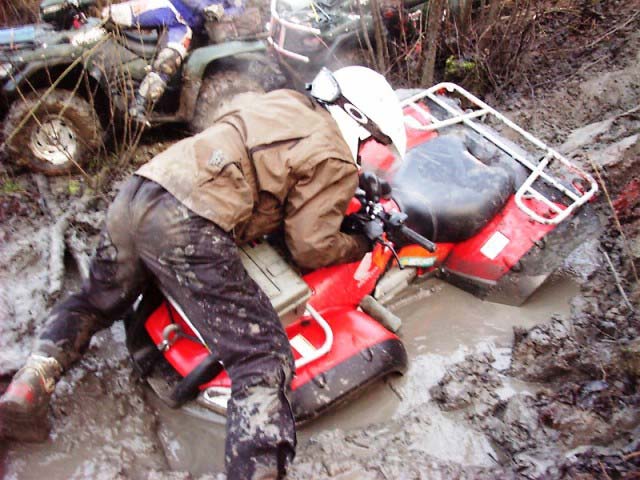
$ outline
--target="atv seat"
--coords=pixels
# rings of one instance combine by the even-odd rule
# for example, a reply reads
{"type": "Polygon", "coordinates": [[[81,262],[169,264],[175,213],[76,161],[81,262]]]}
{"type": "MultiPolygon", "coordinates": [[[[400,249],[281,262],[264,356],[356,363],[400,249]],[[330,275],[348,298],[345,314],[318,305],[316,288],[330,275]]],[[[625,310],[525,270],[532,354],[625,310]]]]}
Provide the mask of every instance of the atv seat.
{"type": "Polygon", "coordinates": [[[514,191],[514,180],[512,172],[500,165],[487,165],[472,155],[466,147],[461,137],[454,135],[438,137],[415,147],[407,152],[404,162],[391,181],[393,198],[408,216],[407,225],[429,239],[439,242],[460,242],[473,236],[501,210],[509,197],[514,191]]]}
{"type": "Polygon", "coordinates": [[[123,29],[120,30],[122,42],[125,47],[139,56],[145,58],[150,59],[154,57],[159,43],[164,34],[164,30],[160,32],[153,30],[135,30],[123,29]]]}

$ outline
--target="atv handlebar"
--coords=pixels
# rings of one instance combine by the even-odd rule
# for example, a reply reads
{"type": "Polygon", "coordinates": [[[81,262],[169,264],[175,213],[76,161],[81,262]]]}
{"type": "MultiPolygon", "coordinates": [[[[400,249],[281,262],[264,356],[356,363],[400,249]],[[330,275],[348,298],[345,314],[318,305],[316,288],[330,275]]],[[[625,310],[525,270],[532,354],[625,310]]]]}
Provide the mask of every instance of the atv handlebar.
{"type": "Polygon", "coordinates": [[[360,178],[360,187],[356,192],[356,199],[359,207],[347,217],[347,229],[365,235],[370,241],[384,244],[393,250],[396,243],[404,243],[397,237],[403,237],[407,240],[420,246],[433,253],[437,248],[436,244],[411,228],[404,223],[407,218],[406,214],[395,209],[387,212],[380,198],[391,198],[391,188],[388,183],[379,180],[374,174],[364,173],[360,178]]]}
{"type": "Polygon", "coordinates": [[[414,242],[427,250],[432,253],[436,251],[436,244],[428,239],[409,227],[404,224],[400,226],[400,233],[410,240],[414,242]]]}

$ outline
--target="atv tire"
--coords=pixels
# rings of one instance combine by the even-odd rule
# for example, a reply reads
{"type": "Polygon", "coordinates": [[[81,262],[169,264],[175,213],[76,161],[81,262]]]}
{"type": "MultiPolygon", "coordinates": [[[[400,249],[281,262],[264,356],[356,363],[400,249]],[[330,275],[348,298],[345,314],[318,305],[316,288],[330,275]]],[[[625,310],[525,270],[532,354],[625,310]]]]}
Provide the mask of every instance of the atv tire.
{"type": "Polygon", "coordinates": [[[219,70],[207,76],[203,81],[197,101],[195,114],[191,122],[191,128],[194,133],[201,132],[213,124],[215,120],[226,107],[234,96],[241,93],[252,92],[264,92],[265,90],[259,81],[248,74],[237,70],[227,70],[219,70]]]}
{"type": "Polygon", "coordinates": [[[104,132],[100,119],[91,104],[76,94],[65,90],[54,90],[45,95],[46,90],[39,90],[15,101],[11,106],[6,118],[3,132],[9,157],[15,164],[51,176],[67,174],[77,167],[82,167],[102,145],[104,132]]]}

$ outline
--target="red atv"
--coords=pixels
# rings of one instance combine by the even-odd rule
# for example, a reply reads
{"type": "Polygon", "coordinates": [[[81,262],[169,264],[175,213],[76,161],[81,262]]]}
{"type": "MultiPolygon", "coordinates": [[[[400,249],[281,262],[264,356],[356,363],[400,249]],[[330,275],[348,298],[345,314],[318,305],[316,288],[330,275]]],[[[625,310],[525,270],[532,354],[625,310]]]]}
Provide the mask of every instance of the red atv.
{"type": "MultiPolygon", "coordinates": [[[[518,305],[531,295],[579,244],[596,234],[600,223],[587,203],[598,190],[593,178],[559,154],[472,95],[454,84],[441,84],[415,94],[403,102],[409,146],[405,159],[400,163],[385,146],[370,142],[364,148],[360,187],[350,206],[344,228],[364,230],[376,243],[361,261],[321,269],[301,277],[267,240],[241,248],[245,267],[268,295],[283,320],[296,361],[297,372],[292,384],[292,405],[297,422],[305,423],[390,373],[406,371],[408,359],[402,340],[394,333],[401,323],[383,304],[420,276],[438,275],[481,297],[518,305]],[[508,129],[502,137],[495,128],[508,129]]],[[[198,405],[225,414],[231,383],[214,351],[210,350],[176,303],[159,292],[150,292],[141,299],[133,316],[127,320],[128,346],[138,370],[164,400],[174,407],[195,399],[198,405]]]]}

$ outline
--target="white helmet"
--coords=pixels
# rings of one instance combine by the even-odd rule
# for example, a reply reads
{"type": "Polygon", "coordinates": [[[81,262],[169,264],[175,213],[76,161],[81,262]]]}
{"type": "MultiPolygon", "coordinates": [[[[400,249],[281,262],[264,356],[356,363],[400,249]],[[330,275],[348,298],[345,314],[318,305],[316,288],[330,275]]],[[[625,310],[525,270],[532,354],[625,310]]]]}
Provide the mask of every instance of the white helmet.
{"type": "Polygon", "coordinates": [[[355,161],[357,158],[360,141],[371,136],[381,143],[394,147],[400,158],[404,157],[407,142],[402,109],[399,101],[391,86],[382,75],[368,68],[360,66],[348,66],[333,72],[323,67],[308,88],[312,96],[326,107],[338,125],[343,137],[348,145],[355,161]]]}

